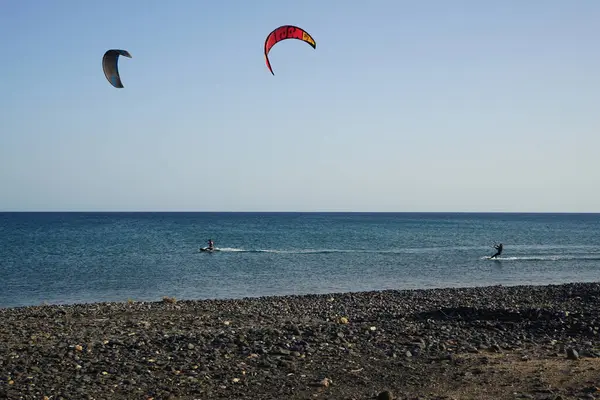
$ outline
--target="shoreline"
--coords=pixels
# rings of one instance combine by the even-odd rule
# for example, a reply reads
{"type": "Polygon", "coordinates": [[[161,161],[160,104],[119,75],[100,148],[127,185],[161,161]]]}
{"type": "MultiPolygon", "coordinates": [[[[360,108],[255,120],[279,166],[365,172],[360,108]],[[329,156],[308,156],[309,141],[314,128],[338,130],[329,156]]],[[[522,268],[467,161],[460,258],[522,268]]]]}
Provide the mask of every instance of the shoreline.
{"type": "Polygon", "coordinates": [[[92,306],[96,307],[101,306],[107,306],[123,304],[152,304],[164,302],[167,299],[171,299],[178,303],[216,302],[266,300],[271,299],[285,299],[326,296],[355,295],[363,295],[379,293],[391,293],[420,292],[468,290],[475,290],[491,288],[503,288],[507,289],[520,288],[528,288],[553,287],[576,284],[591,284],[600,283],[600,279],[596,280],[589,280],[569,282],[553,283],[525,284],[521,283],[472,286],[450,286],[422,288],[389,289],[344,291],[338,292],[334,291],[321,293],[276,294],[269,295],[234,297],[213,297],[196,299],[188,298],[180,298],[163,295],[159,295],[155,298],[150,300],[138,300],[131,298],[124,300],[112,300],[102,301],[54,303],[43,300],[38,304],[22,305],[0,306],[0,312],[8,310],[42,307],[56,307],[63,308],[92,306]]]}
{"type": "Polygon", "coordinates": [[[513,399],[517,397],[535,399],[600,398],[600,282],[558,284],[400,290],[196,300],[165,299],[152,302],[113,302],[0,308],[0,398],[49,399],[213,399],[312,399],[316,398],[355,399],[393,398],[398,399],[513,399]]]}

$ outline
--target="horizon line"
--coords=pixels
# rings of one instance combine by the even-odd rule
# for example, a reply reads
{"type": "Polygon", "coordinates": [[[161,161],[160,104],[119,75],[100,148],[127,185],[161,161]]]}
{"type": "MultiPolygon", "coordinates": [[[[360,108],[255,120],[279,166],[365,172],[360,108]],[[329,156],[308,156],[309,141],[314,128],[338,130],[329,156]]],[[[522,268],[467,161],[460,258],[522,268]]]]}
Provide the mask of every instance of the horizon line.
{"type": "Polygon", "coordinates": [[[317,210],[309,211],[255,211],[249,210],[245,211],[241,210],[234,211],[230,210],[223,210],[219,211],[213,210],[115,210],[0,210],[0,213],[98,213],[169,213],[224,214],[228,213],[263,214],[600,214],[600,211],[338,211],[317,210]]]}

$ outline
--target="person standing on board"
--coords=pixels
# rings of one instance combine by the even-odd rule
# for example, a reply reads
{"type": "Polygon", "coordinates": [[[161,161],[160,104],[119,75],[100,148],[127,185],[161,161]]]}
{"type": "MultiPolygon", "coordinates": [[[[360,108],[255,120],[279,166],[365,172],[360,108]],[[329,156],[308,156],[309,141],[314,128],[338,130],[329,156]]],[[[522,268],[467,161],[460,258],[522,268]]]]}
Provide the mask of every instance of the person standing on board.
{"type": "Polygon", "coordinates": [[[503,245],[501,242],[500,244],[494,245],[494,248],[498,251],[495,254],[490,257],[491,258],[495,258],[501,254],[503,250],[503,245]]]}

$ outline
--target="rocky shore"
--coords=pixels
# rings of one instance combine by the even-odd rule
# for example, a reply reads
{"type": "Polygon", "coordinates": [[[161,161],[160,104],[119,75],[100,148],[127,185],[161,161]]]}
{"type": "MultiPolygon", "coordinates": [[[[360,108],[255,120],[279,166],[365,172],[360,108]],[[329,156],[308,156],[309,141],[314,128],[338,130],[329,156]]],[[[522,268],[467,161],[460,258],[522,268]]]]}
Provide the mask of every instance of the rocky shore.
{"type": "Polygon", "coordinates": [[[0,399],[404,399],[600,399],[600,283],[575,283],[562,285],[375,292],[276,297],[235,300],[182,301],[168,298],[155,302],[134,302],[0,309],[0,399]]]}

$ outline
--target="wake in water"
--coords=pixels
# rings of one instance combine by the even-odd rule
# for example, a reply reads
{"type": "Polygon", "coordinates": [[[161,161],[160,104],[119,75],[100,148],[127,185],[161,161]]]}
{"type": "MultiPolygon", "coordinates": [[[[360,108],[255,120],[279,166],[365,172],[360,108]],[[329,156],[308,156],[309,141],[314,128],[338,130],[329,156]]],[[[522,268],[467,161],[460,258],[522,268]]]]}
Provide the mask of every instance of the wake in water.
{"type": "Polygon", "coordinates": [[[395,249],[292,249],[288,250],[276,249],[253,249],[231,248],[214,248],[218,252],[241,253],[262,253],[285,254],[331,254],[335,253],[364,254],[423,254],[430,253],[447,252],[453,250],[462,250],[464,249],[450,248],[417,248],[395,249]]]}
{"type": "Polygon", "coordinates": [[[439,253],[446,253],[456,251],[479,251],[484,247],[478,246],[447,246],[445,247],[419,247],[383,249],[362,249],[358,248],[350,249],[248,249],[228,247],[220,248],[216,248],[217,251],[222,252],[253,253],[295,254],[324,254],[337,253],[360,254],[416,254],[439,253]]]}
{"type": "Polygon", "coordinates": [[[241,253],[263,253],[286,254],[316,254],[339,253],[385,253],[391,251],[358,250],[329,249],[309,249],[287,250],[265,249],[253,249],[231,248],[215,248],[218,252],[241,253]]]}
{"type": "MultiPolygon", "coordinates": [[[[460,250],[464,251],[466,248],[417,248],[395,249],[291,249],[287,250],[279,249],[248,249],[229,247],[215,248],[216,252],[226,253],[256,253],[279,254],[296,254],[300,255],[315,254],[356,253],[381,254],[418,254],[444,252],[460,250]]],[[[585,260],[600,260],[600,254],[595,252],[591,254],[552,254],[496,257],[492,259],[490,256],[482,256],[479,258],[483,260],[512,261],[562,261],[585,260]]]]}
{"type": "Polygon", "coordinates": [[[482,260],[499,261],[561,261],[584,260],[600,260],[600,255],[536,255],[531,256],[524,256],[502,257],[491,258],[490,256],[485,256],[481,257],[482,260]]]}

